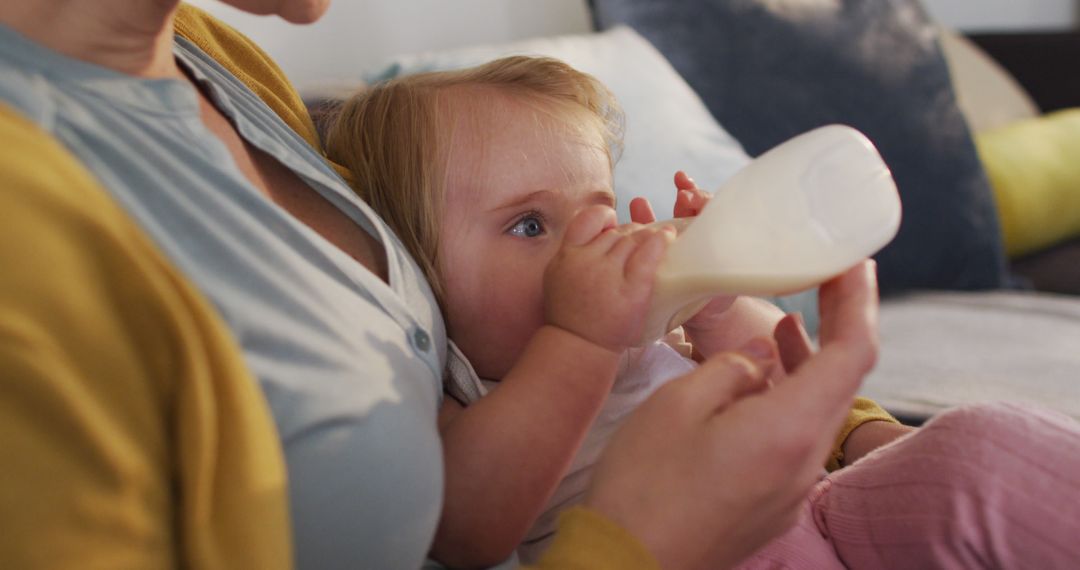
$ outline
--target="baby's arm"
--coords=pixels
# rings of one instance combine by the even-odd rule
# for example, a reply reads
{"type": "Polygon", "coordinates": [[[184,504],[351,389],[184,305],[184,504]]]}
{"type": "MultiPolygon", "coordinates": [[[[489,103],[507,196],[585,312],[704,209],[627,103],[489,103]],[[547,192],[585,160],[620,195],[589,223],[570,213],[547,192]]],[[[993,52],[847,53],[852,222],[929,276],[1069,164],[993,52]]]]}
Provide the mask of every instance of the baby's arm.
{"type": "Polygon", "coordinates": [[[466,408],[449,401],[439,413],[446,468],[446,496],[439,528],[431,556],[450,566],[479,566],[496,564],[508,557],[537,518],[568,467],[612,385],[619,355],[640,333],[657,266],[670,239],[669,233],[650,230],[632,237],[614,229],[614,213],[608,208],[590,208],[577,217],[567,230],[562,249],[545,272],[545,324],[532,338],[513,368],[490,394],[466,408]]]}
{"type": "Polygon", "coordinates": [[[440,413],[446,478],[444,503],[439,527],[431,555],[445,565],[459,567],[488,566],[505,560],[523,539],[562,477],[611,387],[619,355],[558,328],[547,325],[536,333],[511,371],[490,394],[465,408],[448,398],[440,413]]]}
{"type": "MultiPolygon", "coordinates": [[[[774,305],[762,299],[750,297],[738,297],[731,301],[729,297],[721,297],[713,301],[683,326],[696,354],[703,358],[736,348],[755,336],[772,334],[784,317],[784,313],[774,305]]],[[[838,468],[852,463],[871,451],[915,429],[901,424],[869,399],[861,398],[855,404],[831,455],[830,468],[838,468]]],[[[800,323],[788,319],[777,333],[781,340],[786,333],[789,340],[780,344],[784,366],[776,371],[774,379],[781,380],[785,375],[784,367],[789,372],[810,354],[812,347],[800,323]]],[[[697,187],[691,178],[681,171],[674,176],[677,195],[674,211],[676,218],[697,216],[712,196],[697,187]]],[[[647,203],[631,204],[636,220],[647,222],[654,218],[647,203]]]]}

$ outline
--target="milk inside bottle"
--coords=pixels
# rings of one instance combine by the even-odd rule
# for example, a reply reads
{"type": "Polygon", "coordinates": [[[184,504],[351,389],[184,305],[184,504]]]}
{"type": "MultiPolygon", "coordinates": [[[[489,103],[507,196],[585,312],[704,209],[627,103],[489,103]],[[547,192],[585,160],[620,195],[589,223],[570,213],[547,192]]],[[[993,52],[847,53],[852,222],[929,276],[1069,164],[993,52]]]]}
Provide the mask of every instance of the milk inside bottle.
{"type": "Polygon", "coordinates": [[[797,136],[755,159],[724,184],[698,216],[657,223],[675,225],[679,231],[659,269],[641,343],[651,342],[686,321],[716,294],[761,295],[786,295],[818,285],[877,252],[893,238],[899,229],[902,206],[890,171],[871,142],[857,130],[843,125],[828,125],[797,136]]]}

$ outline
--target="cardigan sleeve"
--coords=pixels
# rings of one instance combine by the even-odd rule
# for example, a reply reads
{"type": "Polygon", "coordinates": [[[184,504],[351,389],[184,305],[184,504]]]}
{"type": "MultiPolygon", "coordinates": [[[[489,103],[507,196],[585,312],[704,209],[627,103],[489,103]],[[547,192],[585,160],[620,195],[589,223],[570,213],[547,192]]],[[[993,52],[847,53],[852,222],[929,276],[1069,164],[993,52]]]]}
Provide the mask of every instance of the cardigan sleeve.
{"type": "Polygon", "coordinates": [[[897,420],[872,400],[861,397],[856,398],[844,424],[835,439],[833,448],[826,465],[828,471],[838,470],[842,466],[843,458],[843,445],[849,435],[858,427],[868,422],[877,421],[886,421],[899,424],[897,420]]]}
{"type": "Polygon", "coordinates": [[[0,446],[6,458],[0,477],[0,560],[12,568],[122,567],[135,568],[290,568],[291,549],[283,459],[270,413],[233,340],[207,301],[182,277],[73,156],[43,130],[0,103],[0,137],[7,145],[0,157],[0,268],[0,435],[0,446]]]}
{"type": "Polygon", "coordinates": [[[583,507],[573,507],[560,515],[555,539],[535,565],[525,567],[534,570],[659,570],[659,565],[651,553],[632,535],[620,526],[598,513],[583,507]]]}

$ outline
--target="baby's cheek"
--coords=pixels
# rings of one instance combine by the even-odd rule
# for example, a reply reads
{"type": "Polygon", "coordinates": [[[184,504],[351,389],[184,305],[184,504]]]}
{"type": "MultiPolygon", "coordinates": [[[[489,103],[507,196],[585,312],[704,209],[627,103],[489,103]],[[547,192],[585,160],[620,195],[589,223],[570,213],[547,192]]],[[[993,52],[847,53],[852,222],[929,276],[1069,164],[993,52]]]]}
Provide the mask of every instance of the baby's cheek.
{"type": "Polygon", "coordinates": [[[502,322],[504,326],[503,331],[504,337],[503,341],[511,345],[506,347],[508,351],[518,354],[544,323],[544,303],[541,285],[525,284],[521,284],[514,295],[503,298],[501,304],[504,308],[502,322]]]}
{"type": "Polygon", "coordinates": [[[499,320],[509,329],[515,331],[514,337],[530,337],[544,322],[544,300],[542,279],[519,279],[524,276],[519,274],[517,279],[510,278],[504,281],[501,286],[490,294],[488,301],[493,305],[497,306],[500,313],[499,320]]]}

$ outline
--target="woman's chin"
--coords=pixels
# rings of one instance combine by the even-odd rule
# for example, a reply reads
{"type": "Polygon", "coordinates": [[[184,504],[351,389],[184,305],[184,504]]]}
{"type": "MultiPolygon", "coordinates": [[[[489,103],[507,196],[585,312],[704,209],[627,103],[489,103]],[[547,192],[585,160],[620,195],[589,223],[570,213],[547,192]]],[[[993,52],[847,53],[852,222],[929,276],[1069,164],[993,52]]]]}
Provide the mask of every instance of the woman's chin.
{"type": "Polygon", "coordinates": [[[282,5],[282,9],[277,13],[280,17],[289,22],[296,24],[310,24],[320,19],[328,9],[330,4],[330,0],[283,0],[282,5]]]}
{"type": "Polygon", "coordinates": [[[323,16],[329,7],[330,0],[219,0],[224,3],[248,13],[259,15],[276,15],[291,23],[298,24],[309,24],[315,22],[323,16]]]}

